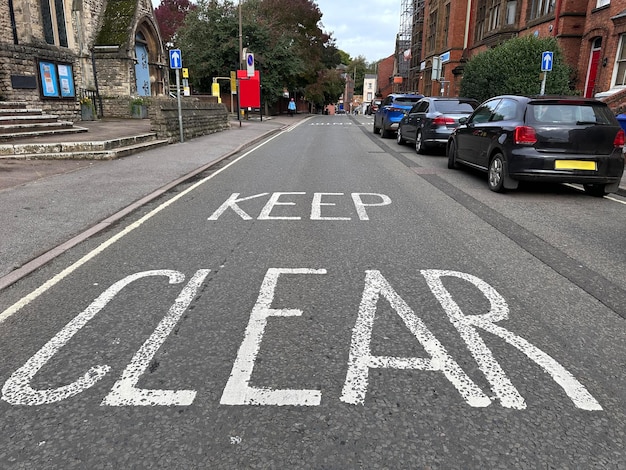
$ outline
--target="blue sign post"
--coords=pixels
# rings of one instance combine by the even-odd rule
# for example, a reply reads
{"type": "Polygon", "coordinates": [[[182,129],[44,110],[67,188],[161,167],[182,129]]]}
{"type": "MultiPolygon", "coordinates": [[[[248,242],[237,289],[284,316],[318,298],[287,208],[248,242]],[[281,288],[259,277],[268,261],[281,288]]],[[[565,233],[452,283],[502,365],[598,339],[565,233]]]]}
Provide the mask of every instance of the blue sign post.
{"type": "Polygon", "coordinates": [[[170,68],[175,70],[176,76],[177,97],[178,105],[179,128],[180,138],[180,142],[184,142],[183,122],[182,117],[182,111],[180,87],[180,71],[182,67],[182,55],[180,49],[173,49],[169,50],[170,68]]]}
{"type": "Polygon", "coordinates": [[[543,73],[540,95],[545,95],[545,89],[547,76],[547,72],[552,71],[553,63],[553,51],[543,51],[541,59],[541,70],[543,73]]]}
{"type": "Polygon", "coordinates": [[[541,69],[542,72],[552,71],[553,61],[553,52],[549,51],[544,51],[546,52],[542,52],[541,69]]]}
{"type": "Polygon", "coordinates": [[[173,50],[169,50],[170,68],[173,69],[181,69],[182,67],[182,55],[180,49],[171,49],[173,50]]]}

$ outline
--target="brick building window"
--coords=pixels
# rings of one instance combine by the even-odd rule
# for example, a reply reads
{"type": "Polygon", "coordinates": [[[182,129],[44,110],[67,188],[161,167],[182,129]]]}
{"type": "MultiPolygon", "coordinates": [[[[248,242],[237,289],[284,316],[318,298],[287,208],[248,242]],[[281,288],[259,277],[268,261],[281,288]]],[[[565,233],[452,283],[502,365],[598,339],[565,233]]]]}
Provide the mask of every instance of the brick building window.
{"type": "Polygon", "coordinates": [[[500,25],[500,8],[501,4],[500,0],[489,0],[487,7],[487,31],[491,31],[497,29],[500,25]]]}
{"type": "Polygon", "coordinates": [[[549,14],[554,12],[556,0],[532,0],[529,19],[532,20],[549,14]]]}
{"type": "Polygon", "coordinates": [[[44,38],[47,44],[57,45],[64,47],[68,47],[65,12],[63,0],[42,0],[40,1],[43,26],[44,38]]]}
{"type": "Polygon", "coordinates": [[[617,53],[616,73],[614,86],[626,86],[626,34],[622,34],[620,37],[619,48],[618,55],[617,53]]]}
{"type": "Polygon", "coordinates": [[[478,43],[484,37],[485,31],[485,22],[486,0],[479,0],[477,8],[476,20],[475,25],[475,39],[478,43]]]}
{"type": "Polygon", "coordinates": [[[429,22],[429,27],[427,39],[426,43],[427,49],[430,52],[434,51],[436,46],[436,40],[437,18],[438,15],[436,10],[430,13],[429,22]]]}
{"type": "Polygon", "coordinates": [[[608,5],[610,4],[610,0],[597,0],[596,7],[597,8],[604,7],[602,6],[608,5]]]}
{"type": "Polygon", "coordinates": [[[516,0],[511,0],[513,1],[508,1],[506,5],[506,24],[509,25],[515,24],[516,20],[517,2],[516,0]]]}

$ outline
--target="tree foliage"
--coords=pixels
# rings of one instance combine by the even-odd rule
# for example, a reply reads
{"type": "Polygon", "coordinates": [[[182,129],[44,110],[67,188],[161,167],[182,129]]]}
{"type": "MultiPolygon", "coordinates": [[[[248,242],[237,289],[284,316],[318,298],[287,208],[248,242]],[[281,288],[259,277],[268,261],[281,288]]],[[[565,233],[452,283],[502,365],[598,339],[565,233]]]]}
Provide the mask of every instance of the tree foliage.
{"type": "Polygon", "coordinates": [[[460,94],[465,97],[474,98],[481,102],[493,96],[505,94],[536,95],[540,93],[541,83],[540,76],[542,51],[554,51],[554,59],[552,71],[547,74],[545,94],[572,94],[569,84],[572,71],[565,61],[561,50],[555,38],[537,38],[533,35],[509,40],[494,48],[480,53],[472,57],[465,66],[460,87],[460,94]]]}
{"type": "Polygon", "coordinates": [[[369,72],[369,67],[365,57],[361,55],[351,60],[348,65],[347,73],[352,77],[355,82],[355,86],[354,93],[357,95],[363,95],[363,82],[365,74],[369,72]]]}
{"type": "Polygon", "coordinates": [[[159,27],[164,42],[169,43],[173,43],[178,30],[184,23],[185,18],[188,13],[196,7],[190,0],[162,0],[158,7],[154,11],[155,17],[159,27]]]}
{"type": "Polygon", "coordinates": [[[336,103],[344,91],[345,81],[341,76],[340,71],[335,69],[323,69],[318,72],[318,79],[313,83],[307,86],[305,90],[305,98],[319,108],[321,108],[328,104],[336,103]]]}
{"type": "MultiPolygon", "coordinates": [[[[313,0],[247,0],[240,3],[242,20],[242,46],[255,54],[255,65],[261,74],[263,99],[270,104],[275,103],[282,95],[285,88],[292,92],[304,93],[306,88],[320,80],[320,71],[335,67],[339,62],[339,55],[332,37],[320,29],[321,12],[313,0]]],[[[190,70],[190,79],[195,89],[202,92],[209,92],[213,77],[228,77],[231,70],[239,69],[239,5],[230,0],[199,0],[196,9],[188,13],[184,25],[178,32],[177,43],[183,53],[185,64],[190,70]]]]}

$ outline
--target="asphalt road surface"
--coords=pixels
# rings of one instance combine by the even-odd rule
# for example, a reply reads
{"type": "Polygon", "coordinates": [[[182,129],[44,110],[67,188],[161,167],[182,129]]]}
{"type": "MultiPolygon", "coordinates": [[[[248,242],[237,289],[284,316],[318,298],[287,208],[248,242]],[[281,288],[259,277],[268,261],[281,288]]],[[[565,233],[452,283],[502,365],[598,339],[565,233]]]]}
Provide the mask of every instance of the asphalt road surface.
{"type": "Polygon", "coordinates": [[[484,174],[447,169],[444,154],[417,155],[413,148],[373,135],[370,116],[313,116],[247,153],[234,156],[63,255],[0,294],[0,414],[0,468],[421,469],[626,469],[626,216],[625,198],[592,198],[574,186],[525,185],[508,194],[490,193],[484,174]]]}

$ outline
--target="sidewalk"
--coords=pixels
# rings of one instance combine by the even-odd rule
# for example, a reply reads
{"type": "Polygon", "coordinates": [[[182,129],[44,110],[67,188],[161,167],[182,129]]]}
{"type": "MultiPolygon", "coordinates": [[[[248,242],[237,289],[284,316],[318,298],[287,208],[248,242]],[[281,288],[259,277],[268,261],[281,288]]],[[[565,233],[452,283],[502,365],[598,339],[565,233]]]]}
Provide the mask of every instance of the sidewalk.
{"type": "MultiPolygon", "coordinates": [[[[115,160],[100,161],[0,160],[0,290],[59,254],[115,222],[129,212],[167,191],[171,187],[202,171],[212,164],[255,143],[309,116],[299,115],[293,117],[281,116],[239,122],[235,119],[228,130],[153,149],[115,160]]],[[[149,120],[89,121],[89,132],[63,137],[41,137],[36,142],[53,141],[97,141],[150,131],[149,120]]]]}

